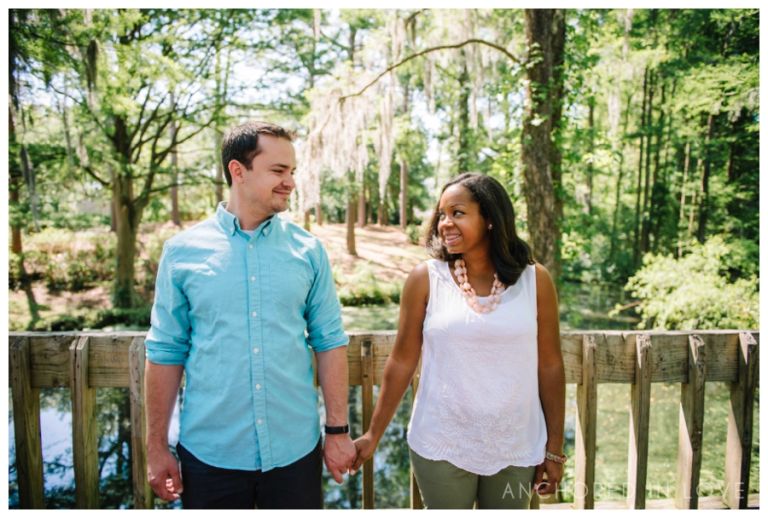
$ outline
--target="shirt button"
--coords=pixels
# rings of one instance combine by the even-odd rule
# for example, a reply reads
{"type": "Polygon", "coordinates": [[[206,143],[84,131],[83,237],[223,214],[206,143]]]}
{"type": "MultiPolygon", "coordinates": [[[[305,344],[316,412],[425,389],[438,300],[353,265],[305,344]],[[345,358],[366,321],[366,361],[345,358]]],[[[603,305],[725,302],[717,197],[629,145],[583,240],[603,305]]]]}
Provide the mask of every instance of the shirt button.
{"type": "Polygon", "coordinates": [[[257,312],[255,311],[252,312],[252,317],[256,317],[257,316],[257,312]]]}
{"type": "Polygon", "coordinates": [[[253,281],[257,280],[256,279],[256,278],[255,276],[251,276],[250,280],[253,281]]]}
{"type": "Polygon", "coordinates": [[[258,390],[262,389],[261,388],[261,385],[260,384],[256,384],[255,388],[258,390]]]}
{"type": "Polygon", "coordinates": [[[260,425],[261,425],[263,421],[261,420],[263,419],[257,419],[257,424],[260,425]]]}
{"type": "Polygon", "coordinates": [[[256,346],[253,350],[254,353],[258,354],[259,352],[259,348],[257,347],[256,346]]]}
{"type": "Polygon", "coordinates": [[[253,249],[254,247],[254,245],[252,244],[250,244],[248,245],[249,249],[253,249]]]}

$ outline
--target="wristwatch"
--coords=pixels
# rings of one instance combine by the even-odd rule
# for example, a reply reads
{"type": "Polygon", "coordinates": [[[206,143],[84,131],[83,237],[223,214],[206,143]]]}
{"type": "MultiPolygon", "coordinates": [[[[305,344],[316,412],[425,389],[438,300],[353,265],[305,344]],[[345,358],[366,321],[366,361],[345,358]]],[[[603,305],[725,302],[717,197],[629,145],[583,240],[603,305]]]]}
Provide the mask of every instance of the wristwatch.
{"type": "Polygon", "coordinates": [[[324,426],[326,435],[330,435],[343,434],[349,433],[349,424],[341,426],[324,426]]]}

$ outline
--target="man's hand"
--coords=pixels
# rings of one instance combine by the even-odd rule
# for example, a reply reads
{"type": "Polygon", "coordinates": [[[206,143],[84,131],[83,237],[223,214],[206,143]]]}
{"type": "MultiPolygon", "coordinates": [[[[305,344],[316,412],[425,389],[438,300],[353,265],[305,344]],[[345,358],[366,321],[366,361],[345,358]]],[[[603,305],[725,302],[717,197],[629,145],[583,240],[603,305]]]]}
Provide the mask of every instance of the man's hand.
{"type": "Polygon", "coordinates": [[[361,466],[373,456],[378,443],[379,442],[372,438],[368,431],[353,442],[357,451],[357,455],[352,467],[352,473],[358,471],[361,466]]]}
{"type": "Polygon", "coordinates": [[[149,484],[157,496],[166,501],[173,501],[178,499],[183,491],[183,487],[177,459],[171,454],[167,447],[163,448],[154,448],[148,449],[147,456],[147,468],[149,484]]]}
{"type": "Polygon", "coordinates": [[[562,478],[564,468],[563,464],[555,462],[551,460],[546,460],[541,464],[536,467],[536,469],[533,489],[540,495],[554,494],[557,490],[559,483],[562,478]],[[546,473],[546,479],[544,476],[546,473]]]}
{"type": "Polygon", "coordinates": [[[349,471],[355,459],[356,455],[355,447],[349,435],[350,434],[330,434],[326,435],[324,449],[324,458],[326,466],[336,482],[341,484],[343,480],[343,475],[349,471]]]}

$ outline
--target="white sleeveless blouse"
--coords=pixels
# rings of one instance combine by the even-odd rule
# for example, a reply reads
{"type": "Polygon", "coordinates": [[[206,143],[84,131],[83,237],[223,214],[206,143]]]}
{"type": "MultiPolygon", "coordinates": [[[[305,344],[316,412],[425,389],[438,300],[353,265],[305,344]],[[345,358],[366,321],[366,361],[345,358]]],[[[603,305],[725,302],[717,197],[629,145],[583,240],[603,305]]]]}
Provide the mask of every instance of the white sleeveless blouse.
{"type": "Polygon", "coordinates": [[[420,456],[433,460],[445,460],[464,470],[488,477],[511,465],[523,467],[537,465],[544,461],[547,433],[538,387],[536,276],[534,265],[529,265],[514,285],[508,287],[502,294],[499,306],[491,313],[477,314],[467,305],[462,292],[450,274],[448,263],[431,258],[428,263],[430,289],[423,329],[422,364],[421,377],[408,430],[408,444],[420,456]]]}

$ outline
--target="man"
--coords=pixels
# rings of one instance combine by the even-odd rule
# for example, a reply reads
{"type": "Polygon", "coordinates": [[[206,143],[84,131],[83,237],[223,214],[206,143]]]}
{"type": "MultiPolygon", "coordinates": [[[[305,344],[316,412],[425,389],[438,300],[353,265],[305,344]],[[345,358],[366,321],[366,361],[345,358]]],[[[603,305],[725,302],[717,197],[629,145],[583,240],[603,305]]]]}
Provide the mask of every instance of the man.
{"type": "Polygon", "coordinates": [[[150,329],[146,339],[147,449],[149,483],[158,496],[169,501],[181,497],[184,508],[322,508],[322,457],[335,480],[340,483],[355,457],[355,448],[348,434],[347,411],[348,370],[345,350],[349,340],[342,328],[339,304],[326,252],[317,238],[275,214],[287,210],[289,195],[294,188],[295,154],[290,133],[270,123],[251,122],[232,129],[222,141],[222,158],[226,179],[231,189],[228,204],[220,204],[214,216],[167,240],[160,263],[150,329]],[[182,473],[167,444],[168,427],[183,371],[186,377],[178,450],[182,473]],[[326,407],[326,440],[321,446],[311,353],[317,356],[318,377],[326,407]]]}

